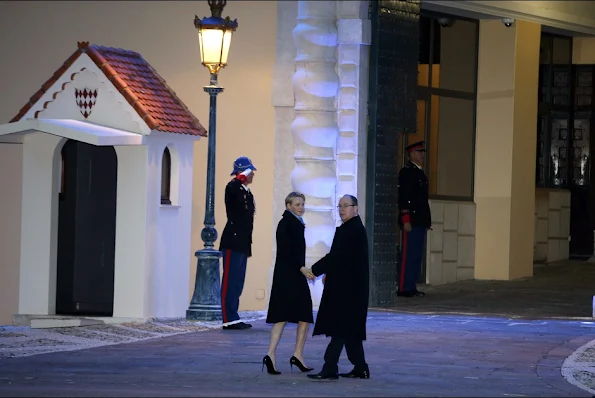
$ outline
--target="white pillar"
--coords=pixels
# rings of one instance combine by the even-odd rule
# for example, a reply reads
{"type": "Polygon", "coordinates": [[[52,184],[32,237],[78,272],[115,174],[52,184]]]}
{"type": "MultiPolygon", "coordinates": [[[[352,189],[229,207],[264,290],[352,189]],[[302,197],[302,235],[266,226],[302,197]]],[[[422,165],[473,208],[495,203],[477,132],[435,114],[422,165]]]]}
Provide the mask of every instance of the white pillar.
{"type": "Polygon", "coordinates": [[[274,166],[273,212],[271,240],[273,249],[271,266],[269,270],[267,304],[270,297],[276,257],[276,239],[275,232],[279,221],[285,209],[284,200],[287,194],[293,190],[291,179],[291,173],[295,166],[295,161],[291,155],[296,151],[291,132],[291,126],[295,117],[295,98],[293,90],[292,79],[295,68],[296,49],[293,40],[293,31],[297,19],[298,5],[297,1],[279,1],[277,5],[276,58],[271,91],[271,102],[275,109],[275,143],[274,166]]]}
{"type": "Polygon", "coordinates": [[[358,1],[344,0],[337,3],[338,51],[338,61],[337,66],[339,81],[339,88],[337,100],[337,119],[339,131],[336,156],[337,160],[337,178],[336,201],[346,194],[355,195],[358,199],[360,216],[364,221],[366,172],[368,79],[369,79],[369,47],[371,43],[371,25],[368,16],[369,1],[358,1]]]}
{"type": "Polygon", "coordinates": [[[23,145],[23,168],[21,234],[21,243],[19,295],[19,314],[49,315],[55,314],[57,262],[58,208],[58,182],[60,174],[61,148],[66,140],[57,136],[39,132],[25,135],[23,145]]]}
{"type": "MultiPolygon", "coordinates": [[[[306,213],[304,217],[306,224],[306,262],[308,267],[328,252],[334,235],[336,220],[336,187],[337,175],[335,157],[338,134],[336,99],[339,85],[339,79],[335,71],[337,46],[336,1],[298,1],[298,9],[297,24],[293,32],[294,42],[296,46],[295,71],[292,78],[293,91],[295,96],[295,116],[291,128],[295,146],[294,157],[296,164],[291,176],[292,188],[306,195],[306,213]]],[[[323,287],[320,278],[312,287],[313,305],[318,306],[323,287]]]]}
{"type": "Polygon", "coordinates": [[[145,144],[141,146],[115,146],[118,161],[116,234],[113,317],[145,318],[149,315],[150,289],[150,272],[147,268],[147,260],[155,242],[148,242],[148,229],[156,228],[150,221],[147,202],[149,177],[148,162],[148,148],[145,144]]]}

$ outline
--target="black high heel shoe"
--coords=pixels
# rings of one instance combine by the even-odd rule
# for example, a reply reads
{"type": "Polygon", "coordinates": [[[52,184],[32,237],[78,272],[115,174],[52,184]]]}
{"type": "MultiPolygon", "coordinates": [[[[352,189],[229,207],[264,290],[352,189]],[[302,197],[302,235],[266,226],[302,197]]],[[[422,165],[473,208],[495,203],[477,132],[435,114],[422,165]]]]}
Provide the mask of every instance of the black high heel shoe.
{"type": "Polygon", "coordinates": [[[266,364],[267,372],[268,373],[273,375],[277,375],[282,373],[276,370],[275,369],[273,363],[271,359],[267,354],[263,359],[263,362],[262,371],[264,371],[264,368],[266,364]]]}
{"type": "Polygon", "coordinates": [[[314,370],[314,368],[310,368],[303,365],[301,361],[294,356],[293,355],[290,359],[290,366],[292,371],[293,364],[294,365],[299,368],[301,372],[308,372],[314,370]]]}

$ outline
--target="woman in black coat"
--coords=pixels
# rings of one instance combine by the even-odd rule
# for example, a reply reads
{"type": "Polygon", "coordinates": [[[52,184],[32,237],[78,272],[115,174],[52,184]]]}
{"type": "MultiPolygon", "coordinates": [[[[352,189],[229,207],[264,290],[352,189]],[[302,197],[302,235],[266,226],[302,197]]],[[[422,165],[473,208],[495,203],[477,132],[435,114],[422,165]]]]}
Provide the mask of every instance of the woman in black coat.
{"type": "Polygon", "coordinates": [[[290,366],[296,365],[303,373],[312,370],[304,365],[303,354],[303,349],[310,325],[313,321],[312,302],[307,278],[314,280],[315,278],[310,269],[305,267],[305,257],[306,247],[304,233],[305,225],[301,216],[304,212],[305,197],[302,193],[292,192],[285,199],[286,209],[276,231],[277,251],[272,285],[266,322],[272,325],[268,354],[263,359],[263,369],[265,365],[269,374],[281,374],[275,368],[276,349],[285,326],[287,322],[298,324],[296,344],[294,354],[290,360],[290,366]]]}

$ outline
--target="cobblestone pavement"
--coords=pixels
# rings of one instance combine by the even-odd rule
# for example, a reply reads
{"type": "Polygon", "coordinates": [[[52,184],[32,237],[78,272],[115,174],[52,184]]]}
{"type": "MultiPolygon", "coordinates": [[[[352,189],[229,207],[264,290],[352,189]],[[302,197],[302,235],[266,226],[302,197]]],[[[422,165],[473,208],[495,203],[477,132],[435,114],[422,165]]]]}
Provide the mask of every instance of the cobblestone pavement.
{"type": "Polygon", "coordinates": [[[595,340],[592,340],[579,348],[564,361],[562,368],[562,373],[565,379],[572,384],[595,395],[595,340]]]}
{"type": "MultiPolygon", "coordinates": [[[[398,313],[421,314],[447,314],[508,317],[521,320],[546,320],[550,319],[583,320],[582,326],[593,328],[593,303],[595,292],[595,264],[576,260],[566,260],[545,265],[535,264],[533,277],[507,281],[489,281],[471,280],[437,286],[429,286],[419,287],[428,294],[423,300],[413,300],[407,299],[399,300],[389,309],[398,313]]],[[[595,395],[595,340],[587,343],[565,360],[562,373],[569,382],[595,395]]]]}
{"type": "MultiPolygon", "coordinates": [[[[39,329],[33,329],[29,327],[13,326],[6,326],[0,327],[0,358],[22,357],[53,352],[66,351],[71,351],[108,345],[128,343],[192,332],[197,332],[221,328],[221,322],[192,322],[181,319],[167,319],[165,320],[155,320],[145,323],[106,324],[81,327],[70,327],[39,329]]],[[[266,318],[266,311],[245,311],[240,314],[247,322],[266,318]]]]}
{"type": "MultiPolygon", "coordinates": [[[[264,312],[243,313],[241,317],[253,320],[254,329],[240,331],[223,331],[218,323],[189,323],[183,320],[165,320],[142,324],[104,325],[73,328],[35,330],[12,327],[0,328],[0,396],[402,396],[507,396],[590,397],[595,394],[595,321],[592,316],[593,281],[595,277],[595,265],[583,262],[568,261],[535,268],[535,277],[508,282],[468,281],[433,287],[421,287],[429,294],[424,298],[399,299],[392,308],[370,311],[365,349],[372,376],[370,380],[311,381],[299,372],[290,372],[288,363],[295,339],[295,328],[289,325],[278,348],[278,368],[283,374],[275,377],[261,372],[261,361],[267,350],[270,327],[262,320],[264,312]]],[[[308,339],[305,355],[306,363],[319,371],[328,339],[320,337],[308,339]]],[[[340,364],[341,371],[348,371],[351,367],[343,353],[340,364]]]]}
{"type": "Polygon", "coordinates": [[[392,308],[400,312],[420,314],[454,314],[503,316],[524,319],[578,319],[593,320],[593,297],[595,293],[595,264],[582,261],[563,261],[546,265],[535,265],[534,276],[510,281],[491,281],[471,280],[435,286],[418,286],[428,294],[422,300],[400,299],[392,308]]]}
{"type": "MultiPolygon", "coordinates": [[[[261,372],[261,361],[267,350],[270,327],[261,320],[254,322],[252,329],[242,331],[215,329],[184,333],[125,344],[108,345],[87,349],[0,360],[0,396],[369,396],[500,396],[589,397],[593,395],[567,382],[561,374],[562,363],[579,348],[595,338],[595,329],[591,324],[580,321],[542,320],[521,320],[480,316],[418,315],[374,311],[369,314],[368,333],[365,349],[372,376],[369,380],[312,381],[296,371],[290,372],[288,361],[292,354],[296,327],[288,327],[279,346],[277,368],[283,373],[276,377],[261,372]]],[[[328,339],[320,337],[308,339],[305,355],[306,363],[319,371],[328,339]]],[[[351,369],[343,353],[340,364],[341,372],[351,369]]]]}

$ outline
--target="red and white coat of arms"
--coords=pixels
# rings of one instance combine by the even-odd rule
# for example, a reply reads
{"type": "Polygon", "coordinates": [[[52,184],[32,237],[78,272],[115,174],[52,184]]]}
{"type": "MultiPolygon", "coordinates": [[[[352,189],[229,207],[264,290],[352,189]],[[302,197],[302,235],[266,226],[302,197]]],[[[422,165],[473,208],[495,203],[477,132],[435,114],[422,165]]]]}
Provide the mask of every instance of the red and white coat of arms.
{"type": "Polygon", "coordinates": [[[96,101],[98,93],[98,89],[83,88],[85,89],[75,89],[75,99],[81,113],[86,119],[91,113],[96,101]]]}

